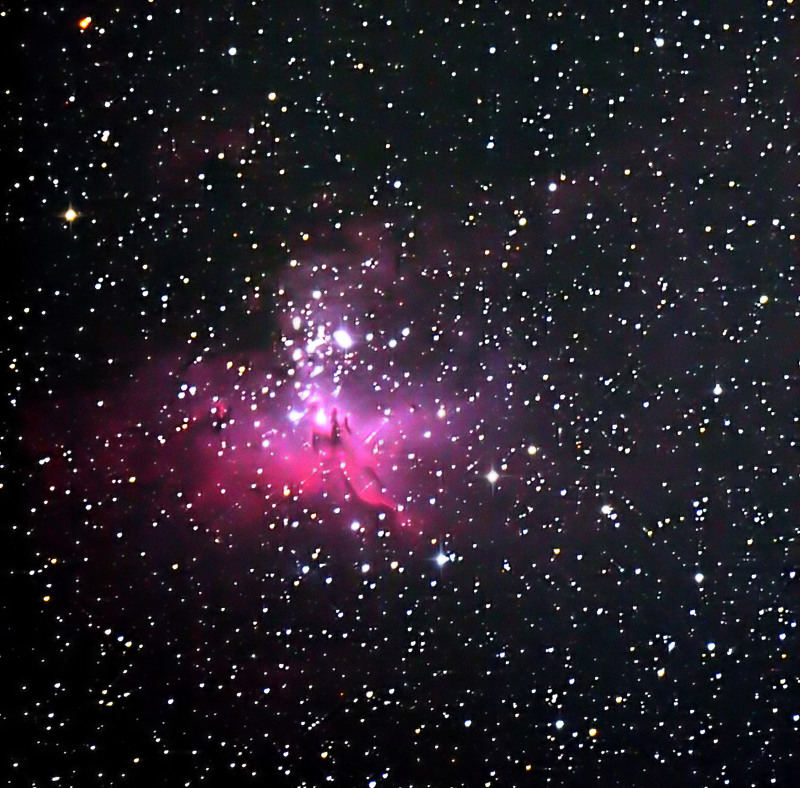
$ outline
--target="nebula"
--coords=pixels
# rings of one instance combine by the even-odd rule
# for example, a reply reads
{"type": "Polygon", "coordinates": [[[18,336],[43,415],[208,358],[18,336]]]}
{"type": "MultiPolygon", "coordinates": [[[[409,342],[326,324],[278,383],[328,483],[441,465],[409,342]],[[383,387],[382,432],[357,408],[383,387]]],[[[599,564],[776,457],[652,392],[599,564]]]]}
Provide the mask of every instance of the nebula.
{"type": "MultiPolygon", "coordinates": [[[[509,412],[497,408],[497,402],[508,401],[508,386],[499,383],[512,361],[501,340],[474,342],[463,315],[480,308],[481,283],[466,291],[469,276],[454,281],[434,265],[400,266],[378,226],[367,232],[362,225],[335,254],[313,250],[287,260],[268,304],[279,330],[259,347],[222,348],[190,341],[185,349],[145,357],[126,378],[78,396],[30,419],[29,444],[39,457],[47,457],[47,485],[77,496],[89,506],[131,495],[155,512],[180,506],[192,522],[218,523],[228,527],[272,525],[284,519],[287,510],[299,507],[306,517],[424,527],[439,520],[457,525],[459,511],[476,510],[480,502],[467,503],[476,488],[482,501],[497,485],[517,478],[509,465],[533,461],[523,450],[528,439],[510,443],[503,427],[509,412]]],[[[236,318],[247,322],[264,318],[256,310],[236,318]]],[[[526,407],[516,409],[517,425],[525,427],[526,407]]]]}

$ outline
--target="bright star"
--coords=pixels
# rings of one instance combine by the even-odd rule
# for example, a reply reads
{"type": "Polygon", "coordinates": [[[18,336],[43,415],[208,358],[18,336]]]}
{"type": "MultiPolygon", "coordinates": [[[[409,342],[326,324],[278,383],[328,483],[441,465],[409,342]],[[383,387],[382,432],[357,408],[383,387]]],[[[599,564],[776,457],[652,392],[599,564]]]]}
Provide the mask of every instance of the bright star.
{"type": "Polygon", "coordinates": [[[350,349],[353,345],[353,340],[346,330],[342,329],[338,329],[333,333],[333,337],[339,346],[346,350],[350,349]]]}

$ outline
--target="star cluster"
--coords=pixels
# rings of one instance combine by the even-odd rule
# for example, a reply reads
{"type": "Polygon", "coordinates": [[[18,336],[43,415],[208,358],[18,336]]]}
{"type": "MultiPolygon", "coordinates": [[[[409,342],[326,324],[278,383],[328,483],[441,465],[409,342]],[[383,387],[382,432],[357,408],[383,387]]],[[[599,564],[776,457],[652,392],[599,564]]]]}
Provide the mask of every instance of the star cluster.
{"type": "Polygon", "coordinates": [[[3,133],[9,155],[3,202],[7,258],[0,484],[6,515],[5,785],[136,785],[165,778],[170,785],[478,785],[787,785],[796,771],[800,712],[797,653],[798,342],[796,74],[791,0],[768,0],[737,10],[648,2],[569,9],[557,3],[314,7],[124,2],[112,8],[43,5],[0,13],[18,67],[5,73],[3,133]]]}

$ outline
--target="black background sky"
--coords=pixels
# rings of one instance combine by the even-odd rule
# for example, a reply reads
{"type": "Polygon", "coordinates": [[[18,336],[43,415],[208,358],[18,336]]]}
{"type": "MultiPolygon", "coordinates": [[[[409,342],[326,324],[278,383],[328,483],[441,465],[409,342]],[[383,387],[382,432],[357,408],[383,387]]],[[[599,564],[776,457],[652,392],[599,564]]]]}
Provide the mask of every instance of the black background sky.
{"type": "Polygon", "coordinates": [[[39,3],[0,11],[0,29],[13,63],[1,77],[4,224],[2,489],[4,517],[3,774],[8,785],[640,785],[788,785],[797,769],[800,695],[797,673],[798,73],[797,14],[788,0],[733,3],[172,3],[126,1],[109,5],[39,3]],[[317,459],[288,417],[305,387],[350,413],[356,438],[382,414],[386,438],[374,460],[393,506],[371,505],[350,478],[317,468],[324,484],[302,491],[293,474],[317,459]],[[343,325],[356,342],[347,355],[330,338],[343,325]],[[233,414],[220,423],[209,410],[214,396],[233,414]],[[320,326],[321,349],[302,350],[320,326]]]}

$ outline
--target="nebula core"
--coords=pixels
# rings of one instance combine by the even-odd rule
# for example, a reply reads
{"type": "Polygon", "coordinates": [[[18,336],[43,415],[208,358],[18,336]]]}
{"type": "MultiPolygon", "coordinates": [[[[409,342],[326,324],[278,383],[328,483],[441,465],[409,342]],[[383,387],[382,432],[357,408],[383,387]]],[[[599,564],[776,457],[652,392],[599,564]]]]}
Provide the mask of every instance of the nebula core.
{"type": "MultiPolygon", "coordinates": [[[[472,318],[479,313],[492,325],[487,288],[514,287],[515,276],[503,266],[503,279],[490,284],[464,264],[463,277],[452,277],[450,253],[445,249],[422,268],[402,263],[403,242],[391,247],[381,225],[368,228],[363,223],[343,235],[349,240],[338,254],[316,252],[310,243],[304,255],[288,258],[275,293],[266,294],[256,285],[247,297],[252,305],[270,296],[276,333],[264,332],[263,347],[220,349],[205,345],[193,333],[184,349],[150,356],[125,379],[56,405],[51,413],[35,413],[28,439],[47,465],[48,485],[98,503],[121,494],[146,497],[157,510],[177,497],[191,522],[224,523],[226,528],[274,528],[295,507],[332,528],[413,528],[418,535],[460,525],[453,512],[461,512],[465,524],[504,487],[514,487],[517,506],[524,495],[523,474],[529,483],[542,463],[532,422],[533,398],[518,402],[513,390],[529,382],[533,372],[528,363],[514,363],[512,353],[521,349],[520,337],[487,333],[476,342],[472,318]],[[69,438],[49,445],[40,428],[46,424],[64,427],[69,438]],[[510,418],[519,426],[512,441],[504,426],[510,418]],[[515,376],[503,383],[506,368],[515,376]]],[[[245,320],[265,322],[262,310],[251,307],[245,320]]]]}

